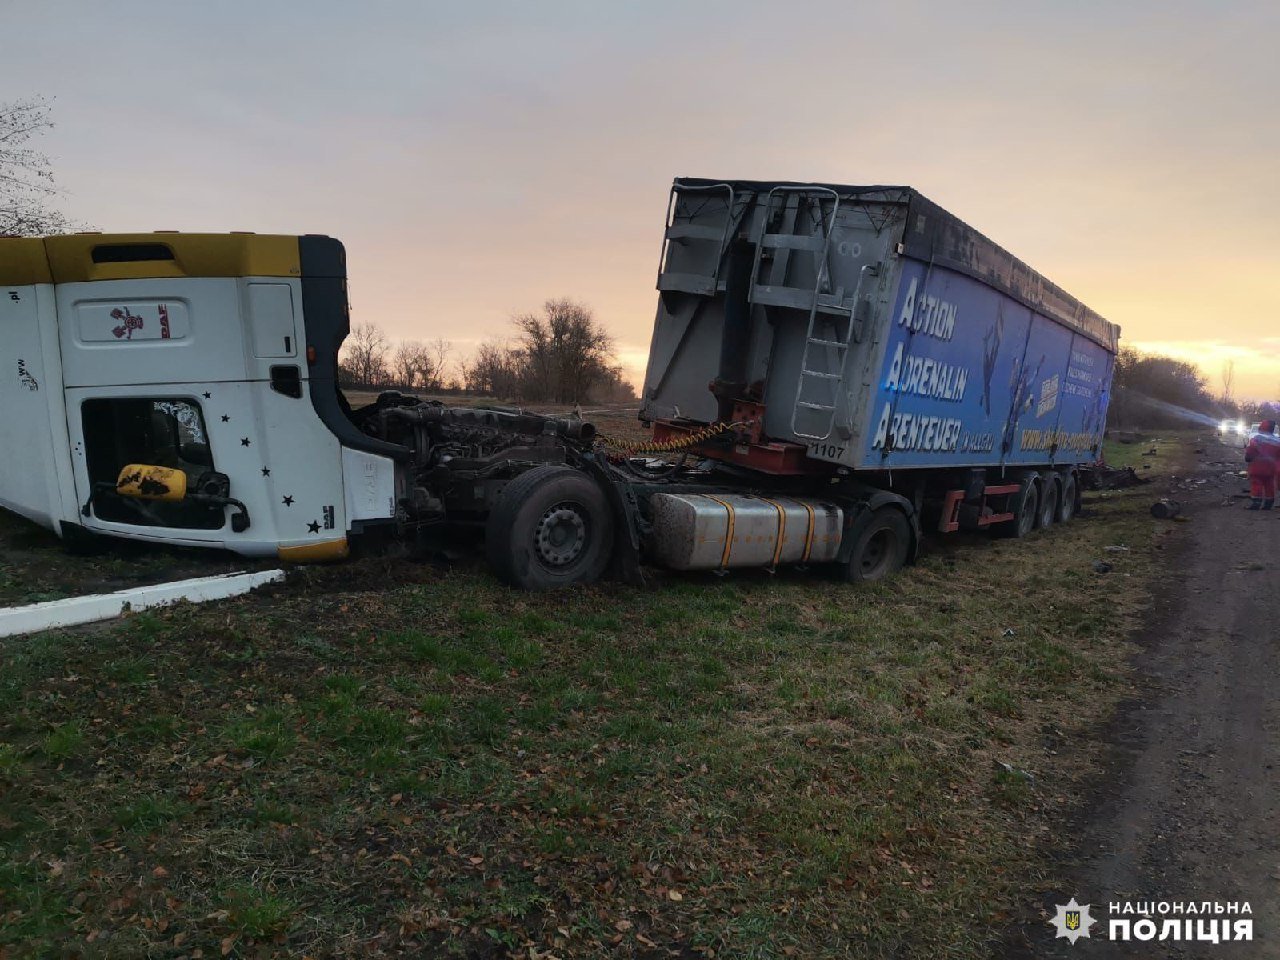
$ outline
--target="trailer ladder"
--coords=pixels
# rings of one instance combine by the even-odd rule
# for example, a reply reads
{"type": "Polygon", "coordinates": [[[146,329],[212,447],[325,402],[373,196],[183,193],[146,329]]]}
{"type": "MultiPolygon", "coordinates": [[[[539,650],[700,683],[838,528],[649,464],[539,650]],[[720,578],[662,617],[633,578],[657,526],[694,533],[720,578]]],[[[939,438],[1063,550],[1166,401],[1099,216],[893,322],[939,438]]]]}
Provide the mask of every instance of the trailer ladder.
{"type": "Polygon", "coordinates": [[[725,281],[720,275],[724,255],[734,224],[733,212],[735,197],[733,189],[728,183],[701,186],[675,185],[670,194],[666,225],[660,259],[657,289],[661,292],[675,291],[707,297],[712,297],[725,290],[725,281]],[[705,257],[699,257],[697,267],[706,267],[710,270],[674,271],[669,269],[670,246],[673,242],[682,246],[694,243],[707,245],[705,257]],[[680,196],[704,194],[703,203],[681,220],[680,196]],[[723,221],[715,222],[714,195],[724,193],[723,221]],[[693,219],[704,219],[703,223],[695,223],[693,219]]]}
{"type": "Polygon", "coordinates": [[[854,295],[846,298],[843,286],[832,289],[828,258],[840,204],[839,194],[832,189],[810,186],[783,186],[772,188],[767,197],[756,247],[752,276],[751,303],[809,312],[791,425],[794,436],[815,441],[827,440],[834,426],[847,351],[855,336],[854,310],[863,280],[871,266],[863,266],[854,295]],[[806,251],[813,255],[813,287],[790,283],[795,252],[806,251]],[[768,250],[772,258],[765,283],[761,283],[761,266],[768,250]],[[816,412],[819,428],[800,429],[802,416],[814,421],[816,412]],[[776,212],[778,222],[774,232],[769,231],[776,212]],[[803,232],[812,225],[814,232],[803,232]]]}
{"type": "MultiPolygon", "coordinates": [[[[819,320],[817,311],[811,312],[802,355],[795,405],[791,423],[792,433],[797,437],[818,441],[828,439],[833,428],[838,407],[840,383],[843,379],[847,352],[854,338],[855,321],[852,304],[845,319],[844,334],[816,336],[819,320]],[[802,409],[826,413],[825,429],[821,434],[809,433],[800,430],[798,423],[802,409]],[[830,384],[830,404],[805,399],[806,380],[830,384]],[[825,359],[834,361],[826,370],[810,368],[810,347],[815,347],[830,352],[821,354],[825,359]]],[[[857,287],[850,303],[857,304],[866,276],[878,276],[877,265],[867,264],[861,268],[857,287]]],[[[823,328],[834,329],[835,318],[823,317],[823,328]]]]}

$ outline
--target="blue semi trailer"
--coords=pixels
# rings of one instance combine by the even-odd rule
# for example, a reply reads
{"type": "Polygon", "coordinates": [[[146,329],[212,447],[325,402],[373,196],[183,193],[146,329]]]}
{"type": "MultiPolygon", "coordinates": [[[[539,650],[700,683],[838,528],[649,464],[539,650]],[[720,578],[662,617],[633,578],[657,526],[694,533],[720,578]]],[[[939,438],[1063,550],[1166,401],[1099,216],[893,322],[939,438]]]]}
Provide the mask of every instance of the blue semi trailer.
{"type": "MultiPolygon", "coordinates": [[[[659,302],[640,414],[663,444],[687,443],[756,492],[788,490],[841,505],[840,536],[835,558],[852,579],[879,578],[913,556],[923,529],[991,528],[1000,535],[1019,536],[1072,518],[1079,503],[1080,468],[1099,458],[1119,329],[1002,248],[911,188],[681,178],[672,187],[658,277],[659,302]],[[711,440],[698,439],[719,425],[724,431],[711,440]]],[[[731,507],[697,496],[682,512],[718,530],[731,507]]],[[[661,550],[678,566],[733,565],[733,549],[718,560],[683,543],[679,550],[661,550]]],[[[653,517],[660,527],[668,512],[661,502],[653,517]]]]}

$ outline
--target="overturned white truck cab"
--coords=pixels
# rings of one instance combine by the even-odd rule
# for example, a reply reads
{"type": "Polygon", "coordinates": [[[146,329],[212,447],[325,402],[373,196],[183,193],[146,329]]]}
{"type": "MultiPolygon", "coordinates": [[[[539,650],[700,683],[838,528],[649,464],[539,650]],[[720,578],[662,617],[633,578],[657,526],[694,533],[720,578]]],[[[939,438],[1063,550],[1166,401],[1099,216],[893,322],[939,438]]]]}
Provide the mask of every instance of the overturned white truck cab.
{"type": "Polygon", "coordinates": [[[396,508],[394,446],[360,432],[349,420],[336,386],[336,354],[348,327],[344,254],[340,242],[320,236],[157,234],[127,235],[79,234],[38,239],[0,238],[0,396],[5,414],[0,420],[0,504],[70,539],[102,535],[224,549],[305,562],[346,556],[349,535],[392,523],[396,508]]]}

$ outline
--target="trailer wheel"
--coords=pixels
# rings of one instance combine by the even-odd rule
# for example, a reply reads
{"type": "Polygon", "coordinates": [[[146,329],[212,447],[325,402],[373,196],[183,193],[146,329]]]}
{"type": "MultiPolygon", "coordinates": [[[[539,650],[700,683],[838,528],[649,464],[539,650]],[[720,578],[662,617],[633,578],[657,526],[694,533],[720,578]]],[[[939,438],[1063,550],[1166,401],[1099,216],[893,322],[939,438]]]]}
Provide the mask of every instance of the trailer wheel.
{"type": "Polygon", "coordinates": [[[1057,518],[1059,506],[1060,483],[1054,473],[1042,473],[1039,495],[1039,503],[1036,524],[1038,528],[1046,528],[1052,526],[1057,518]]]}
{"type": "Polygon", "coordinates": [[[1057,520],[1061,523],[1066,523],[1073,519],[1076,513],[1079,487],[1075,473],[1068,472],[1061,475],[1057,520]]]}
{"type": "Polygon", "coordinates": [[[524,590],[543,590],[596,581],[604,571],[611,557],[614,533],[612,515],[604,493],[594,481],[582,472],[563,465],[545,465],[524,472],[505,487],[489,517],[486,532],[486,552],[489,563],[501,579],[524,590]]]}
{"type": "Polygon", "coordinates": [[[850,531],[853,543],[847,564],[843,567],[844,579],[849,582],[864,582],[880,580],[892,575],[905,564],[910,550],[912,534],[910,522],[900,509],[892,507],[882,507],[856,520],[850,531]]]}
{"type": "Polygon", "coordinates": [[[994,536],[1005,538],[1022,538],[1028,536],[1035,527],[1039,500],[1037,485],[1033,477],[1025,477],[1021,482],[1021,487],[1018,493],[1011,495],[1010,511],[1014,514],[1013,519],[992,527],[994,536]]]}

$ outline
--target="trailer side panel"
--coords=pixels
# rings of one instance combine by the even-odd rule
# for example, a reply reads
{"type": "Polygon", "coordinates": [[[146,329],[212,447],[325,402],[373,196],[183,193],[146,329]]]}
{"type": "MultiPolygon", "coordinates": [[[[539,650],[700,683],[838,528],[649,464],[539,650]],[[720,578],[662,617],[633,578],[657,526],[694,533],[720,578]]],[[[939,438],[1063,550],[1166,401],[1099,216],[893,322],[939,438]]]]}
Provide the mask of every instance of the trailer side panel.
{"type": "Polygon", "coordinates": [[[887,318],[886,344],[865,434],[860,439],[862,469],[1021,465],[1079,462],[1095,458],[1100,442],[1110,377],[1111,355],[1102,345],[1037,312],[991,286],[948,268],[908,258],[903,261],[897,294],[887,318]]]}

